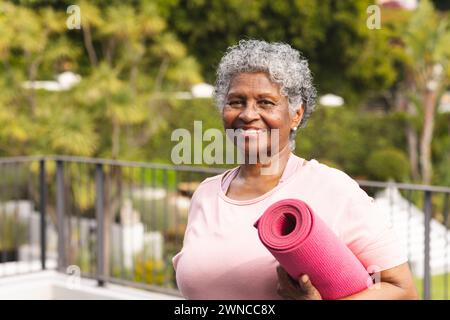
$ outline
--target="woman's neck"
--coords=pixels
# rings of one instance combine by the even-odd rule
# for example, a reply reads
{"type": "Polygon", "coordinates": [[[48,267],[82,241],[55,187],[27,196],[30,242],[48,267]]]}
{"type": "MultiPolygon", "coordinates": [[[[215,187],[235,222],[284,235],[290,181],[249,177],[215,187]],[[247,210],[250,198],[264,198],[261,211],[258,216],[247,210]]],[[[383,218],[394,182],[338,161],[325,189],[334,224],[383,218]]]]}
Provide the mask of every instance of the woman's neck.
{"type": "Polygon", "coordinates": [[[267,178],[280,177],[281,176],[288,161],[291,153],[288,143],[284,148],[280,150],[277,154],[273,155],[269,158],[267,163],[263,163],[259,162],[255,164],[241,164],[239,172],[239,176],[245,179],[252,178],[256,178],[262,176],[267,176],[267,178]]]}

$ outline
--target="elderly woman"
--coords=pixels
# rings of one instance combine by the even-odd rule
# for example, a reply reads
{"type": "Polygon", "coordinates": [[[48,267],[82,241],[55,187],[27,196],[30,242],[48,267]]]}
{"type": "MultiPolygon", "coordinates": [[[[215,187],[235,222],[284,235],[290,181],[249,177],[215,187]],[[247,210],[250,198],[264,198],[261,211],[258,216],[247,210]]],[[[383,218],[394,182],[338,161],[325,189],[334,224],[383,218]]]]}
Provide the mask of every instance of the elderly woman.
{"type": "Polygon", "coordinates": [[[286,44],[252,40],[244,40],[229,49],[221,61],[217,71],[215,98],[222,115],[224,128],[238,131],[246,139],[243,148],[247,161],[252,141],[258,141],[258,148],[266,148],[274,169],[270,174],[262,174],[263,168],[269,164],[258,160],[252,163],[248,161],[222,174],[204,180],[197,189],[192,198],[182,249],[172,259],[178,287],[186,299],[321,299],[321,295],[306,274],[294,280],[288,275],[261,242],[253,224],[271,204],[281,199],[297,198],[306,202],[351,250],[369,272],[378,271],[378,285],[348,297],[348,299],[405,299],[416,298],[416,292],[407,260],[382,212],[377,212],[373,200],[344,172],[327,166],[314,159],[308,161],[292,153],[297,128],[304,127],[314,108],[315,91],[307,61],[303,59],[299,52],[286,44]],[[276,147],[271,140],[273,132],[277,133],[276,147]]]}

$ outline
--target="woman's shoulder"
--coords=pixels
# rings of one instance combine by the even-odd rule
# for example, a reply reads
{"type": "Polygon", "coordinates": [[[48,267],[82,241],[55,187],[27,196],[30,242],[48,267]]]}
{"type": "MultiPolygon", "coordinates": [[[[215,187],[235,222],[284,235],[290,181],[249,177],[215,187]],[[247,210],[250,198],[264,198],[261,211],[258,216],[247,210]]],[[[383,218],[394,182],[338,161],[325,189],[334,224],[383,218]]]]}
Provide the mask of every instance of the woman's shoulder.
{"type": "Polygon", "coordinates": [[[331,166],[327,164],[321,162],[315,159],[310,159],[312,160],[305,161],[299,172],[305,171],[303,179],[307,180],[310,184],[316,184],[322,188],[327,189],[344,191],[346,192],[350,191],[354,192],[360,189],[359,184],[350,175],[343,171],[337,168],[331,166]]]}
{"type": "Polygon", "coordinates": [[[193,194],[192,199],[193,200],[194,200],[200,197],[201,198],[208,195],[217,194],[221,185],[222,178],[226,175],[232,171],[236,169],[237,168],[232,168],[234,169],[229,169],[220,174],[215,175],[210,177],[208,177],[202,181],[200,183],[193,194]]]}

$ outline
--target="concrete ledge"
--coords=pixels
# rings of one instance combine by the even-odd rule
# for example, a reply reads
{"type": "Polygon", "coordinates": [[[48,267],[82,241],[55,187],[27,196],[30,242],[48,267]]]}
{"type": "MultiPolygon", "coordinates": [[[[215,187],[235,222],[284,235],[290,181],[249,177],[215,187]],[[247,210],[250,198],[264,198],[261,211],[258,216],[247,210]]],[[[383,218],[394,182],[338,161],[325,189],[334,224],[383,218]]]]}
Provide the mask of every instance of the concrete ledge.
{"type": "Polygon", "coordinates": [[[180,300],[180,297],[122,286],[123,285],[108,284],[104,287],[98,287],[95,280],[80,278],[59,273],[55,271],[41,271],[32,273],[19,275],[11,275],[0,279],[0,300],[180,300]]]}

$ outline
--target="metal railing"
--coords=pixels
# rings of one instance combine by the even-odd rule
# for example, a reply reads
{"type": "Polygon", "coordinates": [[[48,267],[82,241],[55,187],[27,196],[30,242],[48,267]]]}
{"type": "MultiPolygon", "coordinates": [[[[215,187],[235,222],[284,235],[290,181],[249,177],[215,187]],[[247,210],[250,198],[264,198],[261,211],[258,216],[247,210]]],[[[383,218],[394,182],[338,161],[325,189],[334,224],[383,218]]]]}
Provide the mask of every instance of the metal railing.
{"type": "MultiPolygon", "coordinates": [[[[178,295],[171,259],[181,248],[186,224],[190,197],[198,184],[208,176],[222,173],[225,169],[218,169],[63,156],[47,156],[43,157],[24,157],[0,158],[0,276],[53,268],[64,273],[78,271],[83,276],[97,280],[100,287],[110,282],[178,295]]],[[[357,181],[369,195],[374,196],[381,190],[397,189],[399,193],[387,192],[385,198],[392,222],[403,227],[411,266],[417,277],[416,281],[424,299],[448,299],[449,258],[448,203],[450,188],[442,187],[367,181],[357,181]],[[399,207],[399,195],[405,200],[406,207],[399,207]]]]}

